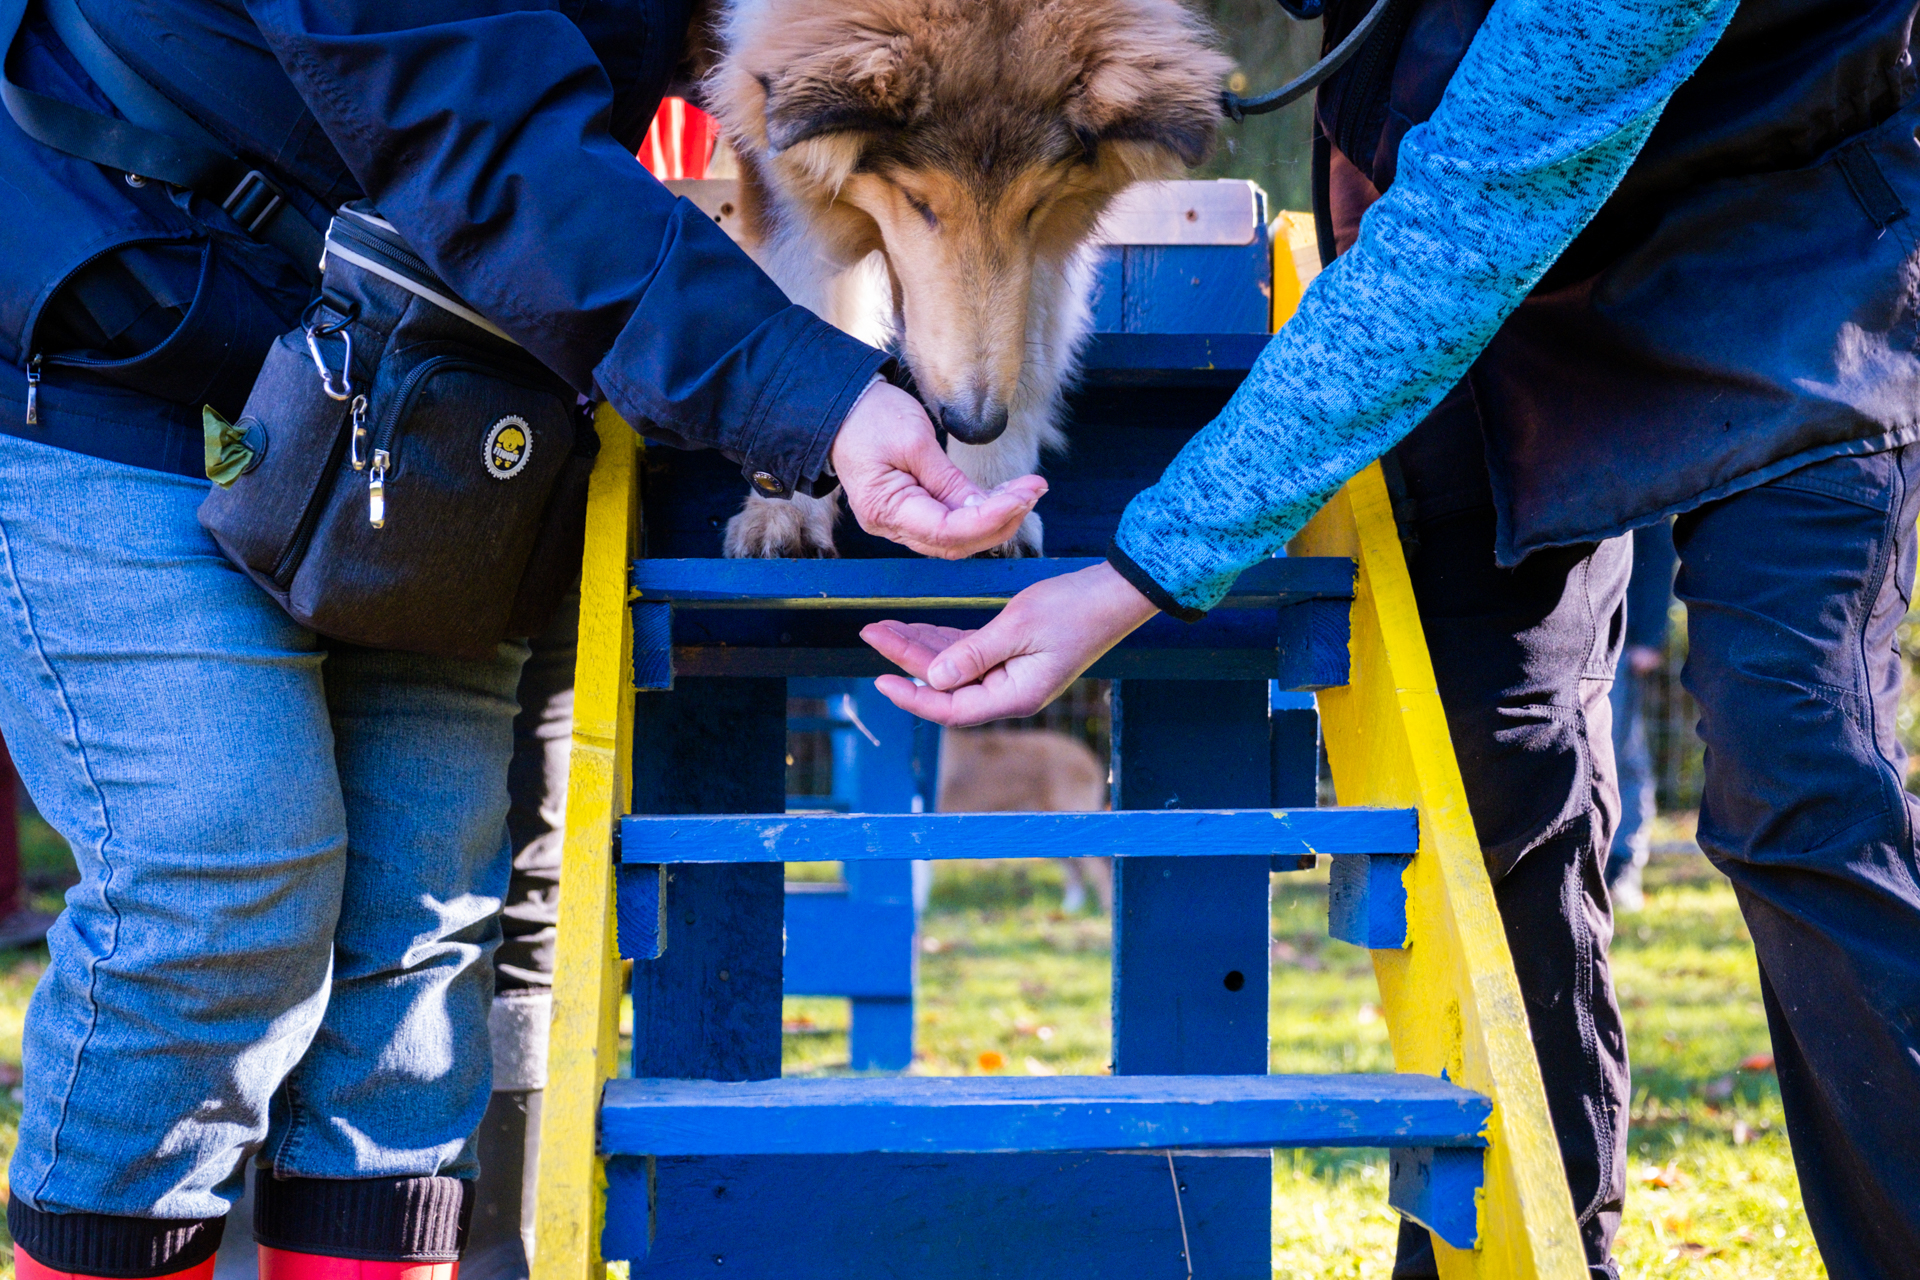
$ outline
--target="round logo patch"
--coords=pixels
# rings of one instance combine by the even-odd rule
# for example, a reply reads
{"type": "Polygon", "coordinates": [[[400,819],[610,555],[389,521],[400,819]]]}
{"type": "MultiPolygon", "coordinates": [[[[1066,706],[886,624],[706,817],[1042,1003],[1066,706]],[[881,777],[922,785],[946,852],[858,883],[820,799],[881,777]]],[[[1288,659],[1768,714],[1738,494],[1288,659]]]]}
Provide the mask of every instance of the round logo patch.
{"type": "Polygon", "coordinates": [[[494,423],[487,435],[483,449],[483,460],[489,474],[500,480],[511,479],[523,470],[530,456],[532,443],[531,432],[526,420],[518,416],[507,416],[494,423]]]}

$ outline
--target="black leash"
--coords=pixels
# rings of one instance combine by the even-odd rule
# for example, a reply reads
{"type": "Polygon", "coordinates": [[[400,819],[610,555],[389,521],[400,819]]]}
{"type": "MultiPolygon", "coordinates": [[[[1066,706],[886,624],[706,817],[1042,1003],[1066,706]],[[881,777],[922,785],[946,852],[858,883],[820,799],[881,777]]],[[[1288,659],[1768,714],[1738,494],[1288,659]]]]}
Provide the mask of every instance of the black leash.
{"type": "MultiPolygon", "coordinates": [[[[233,153],[159,94],[98,37],[72,0],[45,0],[50,18],[69,51],[128,120],[106,116],[27,89],[13,82],[0,63],[0,99],[22,132],[52,149],[126,173],[130,184],[154,180],[195,191],[220,204],[249,235],[284,250],[309,280],[319,280],[318,261],[324,246],[322,233],[288,202],[279,184],[233,153]]],[[[11,48],[23,22],[29,0],[0,0],[0,59],[11,48]]]]}
{"type": "Polygon", "coordinates": [[[1221,102],[1223,114],[1238,124],[1247,116],[1265,114],[1279,109],[1315,90],[1350,60],[1383,18],[1393,0],[1376,0],[1371,8],[1354,28],[1337,46],[1300,76],[1267,93],[1251,98],[1243,98],[1231,91],[1223,91],[1221,102]]]}

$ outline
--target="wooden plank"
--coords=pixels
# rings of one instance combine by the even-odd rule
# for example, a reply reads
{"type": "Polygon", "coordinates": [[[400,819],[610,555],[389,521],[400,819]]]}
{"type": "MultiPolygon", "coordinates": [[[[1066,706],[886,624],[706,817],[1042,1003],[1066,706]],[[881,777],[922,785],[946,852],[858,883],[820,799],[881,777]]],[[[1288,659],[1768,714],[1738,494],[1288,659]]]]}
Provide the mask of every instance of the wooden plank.
{"type": "MultiPolygon", "coordinates": [[[[976,558],[952,561],[929,559],[872,560],[642,559],[632,565],[632,585],[639,601],[673,603],[677,610],[746,608],[829,609],[857,606],[891,609],[996,608],[1034,583],[1103,563],[1098,557],[1010,559],[976,558]]],[[[1220,607],[1226,609],[1270,608],[1306,599],[1352,599],[1354,570],[1351,562],[1336,558],[1279,558],[1258,564],[1243,574],[1220,607]]]]}
{"type": "Polygon", "coordinates": [[[552,1047],[540,1145],[534,1280],[605,1280],[599,1250],[605,1179],[594,1148],[601,1083],[616,1073],[620,981],[614,933],[613,868],[608,846],[631,791],[631,612],[627,605],[626,575],[636,548],[638,523],[635,436],[626,423],[604,406],[596,421],[603,444],[591,478],[581,589],[581,610],[562,873],[566,888],[557,926],[552,1047]]]}
{"type": "Polygon", "coordinates": [[[911,903],[859,901],[843,890],[836,892],[788,892],[785,897],[786,939],[783,990],[788,995],[909,998],[913,995],[915,914],[911,903]]]}
{"type": "Polygon", "coordinates": [[[922,1280],[962,1276],[977,1280],[1106,1280],[1186,1276],[1185,1242],[1190,1239],[1194,1274],[1210,1280],[1273,1280],[1265,1235],[1223,1228],[1271,1212],[1271,1181],[1241,1176],[1239,1167],[1253,1162],[1264,1173],[1266,1154],[1252,1161],[1217,1153],[1166,1155],[1155,1152],[971,1156],[613,1157],[608,1162],[610,1190],[606,1256],[631,1260],[633,1280],[710,1280],[718,1274],[801,1280],[922,1280]]]}
{"type": "Polygon", "coordinates": [[[1261,226],[1255,239],[1236,247],[1184,245],[1130,246],[1124,251],[1125,275],[1124,328],[1127,333],[1152,336],[1248,334],[1266,337],[1270,316],[1270,252],[1261,226]]]}
{"type": "Polygon", "coordinates": [[[1443,1278],[1542,1277],[1571,1280],[1588,1274],[1510,955],[1467,805],[1383,477],[1375,464],[1351,481],[1302,533],[1295,546],[1307,555],[1352,555],[1360,565],[1351,644],[1354,683],[1318,695],[1324,736],[1337,792],[1344,803],[1418,806],[1422,844],[1405,877],[1409,937],[1406,949],[1373,952],[1398,1069],[1446,1077],[1495,1098],[1478,1250],[1435,1244],[1443,1278]]]}
{"type": "Polygon", "coordinates": [[[1404,948],[1408,941],[1405,876],[1411,857],[1379,857],[1364,859],[1337,859],[1331,867],[1329,889],[1329,936],[1350,944],[1371,949],[1404,948]]]}
{"type": "Polygon", "coordinates": [[[1123,332],[1094,334],[1085,348],[1081,374],[1084,384],[1095,387],[1136,386],[1195,388],[1233,388],[1244,380],[1269,338],[1259,333],[1156,334],[1123,332]]]}
{"type": "MultiPolygon", "coordinates": [[[[1157,808],[1134,811],[1070,813],[817,814],[701,814],[628,817],[622,824],[621,857],[625,864],[733,863],[978,858],[987,850],[995,857],[1074,857],[1096,850],[1123,859],[1153,858],[1167,861],[1318,853],[1344,855],[1410,854],[1418,842],[1417,820],[1413,810],[1348,808],[1219,810],[1157,808]]],[[[1263,714],[1258,774],[1264,799],[1268,767],[1263,714]]]]}
{"type": "Polygon", "coordinates": [[[1135,1149],[1202,1149],[1325,1146],[1386,1147],[1479,1147],[1490,1110],[1487,1098],[1427,1075],[1321,1075],[800,1078],[737,1083],[685,1080],[620,1079],[607,1084],[599,1140],[604,1155],[690,1155],[940,1154],[1135,1149]]]}
{"type": "MultiPolygon", "coordinates": [[[[735,864],[670,867],[666,876],[663,943],[659,959],[635,962],[632,986],[635,1074],[728,1080],[756,1079],[779,1075],[784,872],[775,858],[735,864]]],[[[764,808],[784,803],[786,687],[783,681],[719,681],[682,679],[672,693],[642,695],[634,725],[634,809],[670,823],[706,820],[684,815],[764,808]]]]}
{"type": "MultiPolygon", "coordinates": [[[[1188,1075],[1264,1077],[1268,1068],[1269,876],[1272,848],[1266,857],[1166,856],[1175,852],[1224,852],[1203,822],[1187,837],[1134,844],[1154,855],[1115,860],[1112,1013],[1114,1074],[1119,1077],[1188,1075]]],[[[1271,798],[1271,747],[1267,681],[1218,681],[1184,685],[1125,680],[1113,686],[1112,766],[1114,821],[1124,830],[1169,832],[1203,807],[1261,803],[1271,798]]],[[[1218,1219],[1211,1229],[1259,1241],[1264,1252],[1271,1243],[1271,1206],[1262,1202],[1259,1211],[1238,1219],[1218,1219]]],[[[1246,1180],[1241,1197],[1251,1204],[1255,1186],[1271,1190],[1271,1157],[1236,1162],[1217,1176],[1246,1180]]],[[[1295,811],[1309,821],[1320,821],[1320,810],[1295,811]]],[[[1218,1243],[1202,1240],[1197,1251],[1218,1251],[1218,1243]]]]}
{"type": "Polygon", "coordinates": [[[1472,1249],[1478,1233],[1477,1197],[1485,1184],[1485,1152],[1471,1149],[1422,1147],[1393,1149],[1389,1155],[1389,1204],[1457,1249],[1472,1249]]]}

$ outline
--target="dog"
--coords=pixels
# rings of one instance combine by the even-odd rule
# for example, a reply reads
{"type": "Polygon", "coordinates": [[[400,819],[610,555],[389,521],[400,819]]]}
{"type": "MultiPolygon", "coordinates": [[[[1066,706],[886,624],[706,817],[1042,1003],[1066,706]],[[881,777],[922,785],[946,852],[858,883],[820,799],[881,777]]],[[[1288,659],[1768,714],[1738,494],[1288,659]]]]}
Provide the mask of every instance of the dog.
{"type": "MultiPolygon", "coordinates": [[[[743,243],[788,296],[863,340],[895,348],[957,466],[985,489],[1036,470],[1043,452],[1063,447],[1060,406],[1091,324],[1092,238],[1113,196],[1134,182],[1176,176],[1204,159],[1213,145],[1222,84],[1232,67],[1201,20],[1179,0],[729,0],[712,18],[713,65],[699,95],[740,160],[743,243]]],[[[770,500],[751,494],[726,530],[725,555],[736,557],[832,557],[838,497],[770,500]]],[[[1036,514],[997,555],[1040,555],[1043,529],[1036,514]]]]}
{"type": "MultiPolygon", "coordinates": [[[[940,812],[1090,812],[1108,809],[1107,768],[1083,740],[1053,729],[948,729],[942,735],[936,809],[940,812]]],[[[1113,898],[1112,858],[1088,856],[1060,859],[1064,881],[1063,911],[1075,915],[1085,907],[1089,884],[1103,914],[1111,914],[1113,898]]]]}

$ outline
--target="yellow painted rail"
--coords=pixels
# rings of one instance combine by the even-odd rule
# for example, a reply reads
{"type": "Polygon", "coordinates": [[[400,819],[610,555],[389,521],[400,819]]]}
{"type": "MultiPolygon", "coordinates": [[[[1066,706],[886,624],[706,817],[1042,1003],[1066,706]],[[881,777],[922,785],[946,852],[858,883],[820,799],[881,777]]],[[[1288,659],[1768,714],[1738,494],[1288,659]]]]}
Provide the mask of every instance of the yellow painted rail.
{"type": "MultiPolygon", "coordinates": [[[[1583,1278],[1588,1272],[1510,953],[1469,811],[1381,467],[1376,462],[1349,482],[1294,541],[1295,554],[1350,557],[1358,564],[1358,580],[1351,618],[1349,684],[1317,695],[1324,744],[1339,804],[1414,807],[1420,814],[1420,849],[1405,875],[1409,940],[1406,949],[1374,951],[1373,960],[1398,1071],[1439,1075],[1493,1099],[1478,1249],[1464,1252],[1434,1241],[1443,1280],[1583,1278]]],[[[1290,318],[1313,274],[1302,250],[1312,233],[1310,216],[1283,213],[1274,225],[1275,330],[1290,318]]]]}
{"type": "Polygon", "coordinates": [[[602,445],[591,480],[583,571],[571,756],[563,852],[550,1061],[539,1152],[538,1210],[532,1280],[606,1280],[600,1252],[606,1176],[597,1152],[597,1118],[604,1081],[617,1074],[620,963],[617,953],[614,870],[610,853],[614,826],[630,807],[632,792],[632,620],[628,588],[639,522],[635,432],[610,409],[602,408],[597,423],[602,445]]]}

